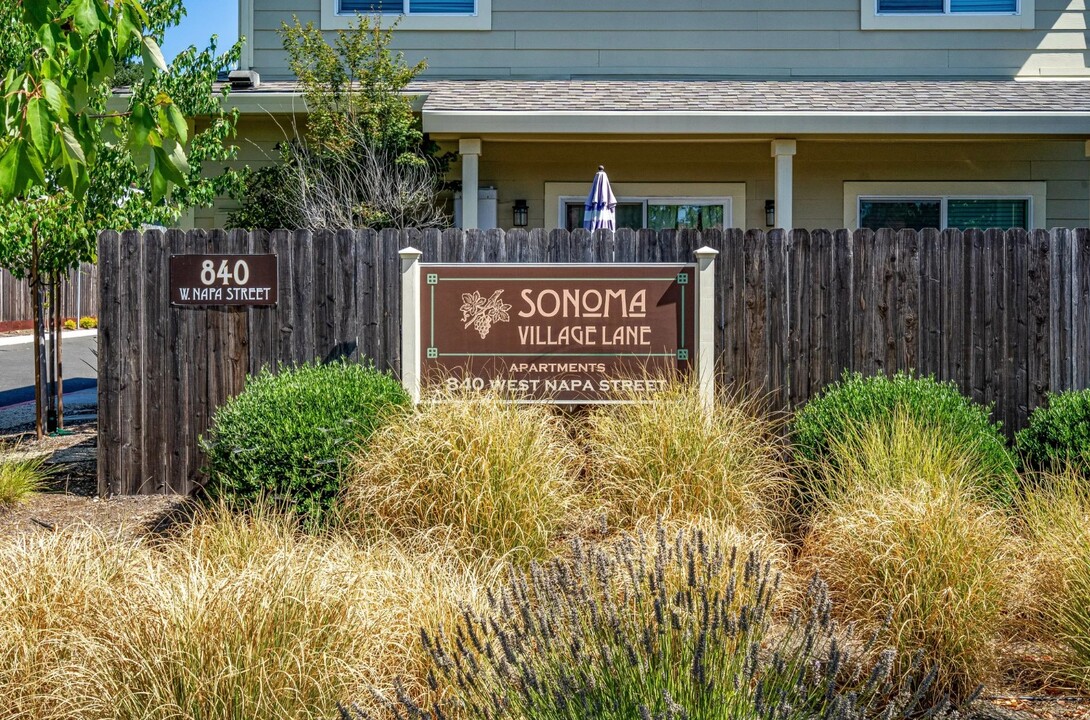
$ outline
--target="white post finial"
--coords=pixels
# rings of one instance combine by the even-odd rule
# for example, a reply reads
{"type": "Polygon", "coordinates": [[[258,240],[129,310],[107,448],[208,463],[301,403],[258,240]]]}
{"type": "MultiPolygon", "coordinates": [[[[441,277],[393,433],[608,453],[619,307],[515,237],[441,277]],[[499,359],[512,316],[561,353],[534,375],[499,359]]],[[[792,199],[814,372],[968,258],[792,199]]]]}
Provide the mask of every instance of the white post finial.
{"type": "Polygon", "coordinates": [[[421,368],[420,282],[421,276],[420,260],[423,254],[419,249],[408,247],[398,252],[401,259],[402,291],[401,334],[402,338],[401,357],[401,379],[403,385],[415,404],[420,402],[421,368]]]}
{"type": "Polygon", "coordinates": [[[715,375],[714,371],[715,353],[714,319],[715,301],[715,260],[719,252],[711,247],[705,246],[694,252],[698,264],[697,283],[697,375],[702,400],[706,411],[710,414],[714,407],[715,399],[715,375]]]}

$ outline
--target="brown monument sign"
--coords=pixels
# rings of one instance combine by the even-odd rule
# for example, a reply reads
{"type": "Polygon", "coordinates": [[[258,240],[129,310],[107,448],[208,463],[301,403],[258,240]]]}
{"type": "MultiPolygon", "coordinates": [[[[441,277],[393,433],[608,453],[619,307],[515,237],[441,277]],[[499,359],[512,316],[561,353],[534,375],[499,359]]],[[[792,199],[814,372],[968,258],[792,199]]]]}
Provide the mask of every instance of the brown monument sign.
{"type": "Polygon", "coordinates": [[[616,398],[618,391],[655,391],[671,373],[689,374],[695,368],[697,345],[697,266],[680,264],[601,265],[472,265],[420,264],[420,379],[424,387],[499,389],[523,399],[567,403],[598,402],[616,398]]]}
{"type": "Polygon", "coordinates": [[[170,291],[171,303],[175,305],[236,306],[275,305],[277,301],[277,256],[272,254],[227,255],[223,254],[193,254],[189,255],[171,255],[170,260],[170,291]]]}

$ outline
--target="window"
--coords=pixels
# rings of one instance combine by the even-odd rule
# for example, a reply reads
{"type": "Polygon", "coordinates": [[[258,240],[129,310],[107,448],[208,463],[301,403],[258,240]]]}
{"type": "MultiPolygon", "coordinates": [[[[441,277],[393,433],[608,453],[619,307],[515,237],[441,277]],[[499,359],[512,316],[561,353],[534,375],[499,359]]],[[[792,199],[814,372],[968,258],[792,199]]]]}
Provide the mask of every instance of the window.
{"type": "Polygon", "coordinates": [[[861,0],[861,29],[866,30],[1029,30],[1034,28],[1035,12],[1035,0],[861,0]]]}
{"type": "MultiPolygon", "coordinates": [[[[616,228],[666,230],[694,229],[698,230],[721,229],[729,225],[731,198],[619,198],[616,210],[616,228]]],[[[584,199],[567,197],[562,198],[565,228],[571,230],[583,227],[584,199]]]]}
{"type": "Polygon", "coordinates": [[[1002,14],[1016,14],[1018,10],[1018,0],[877,0],[877,13],[882,14],[930,14],[935,15],[957,13],[1002,14]]]}
{"type": "Polygon", "coordinates": [[[1029,228],[1046,226],[1048,219],[1046,196],[1047,183],[1041,181],[934,180],[930,181],[844,181],[843,226],[850,229],[887,227],[920,229],[928,227],[949,228],[1029,228]]]}
{"type": "Polygon", "coordinates": [[[345,13],[409,15],[429,14],[434,15],[471,15],[476,13],[476,0],[338,0],[341,13],[345,13]]]}
{"type": "Polygon", "coordinates": [[[945,197],[921,198],[859,197],[859,227],[876,230],[882,228],[902,229],[947,228],[958,229],[979,228],[983,229],[996,228],[1006,229],[1017,228],[1029,229],[1031,198],[997,198],[945,197]]]}
{"type": "MultiPolygon", "coordinates": [[[[612,189],[618,200],[616,227],[634,229],[654,229],[717,228],[746,227],[746,186],[744,182],[703,183],[699,182],[630,182],[621,180],[612,182],[612,189]]],[[[589,180],[545,183],[545,224],[548,229],[572,229],[582,227],[584,204],[590,184],[589,180]]]]}
{"type": "Polygon", "coordinates": [[[491,30],[491,0],[322,0],[322,28],[328,30],[348,28],[355,20],[357,14],[368,15],[378,14],[382,16],[382,27],[388,27],[397,22],[397,30],[491,30]]]}

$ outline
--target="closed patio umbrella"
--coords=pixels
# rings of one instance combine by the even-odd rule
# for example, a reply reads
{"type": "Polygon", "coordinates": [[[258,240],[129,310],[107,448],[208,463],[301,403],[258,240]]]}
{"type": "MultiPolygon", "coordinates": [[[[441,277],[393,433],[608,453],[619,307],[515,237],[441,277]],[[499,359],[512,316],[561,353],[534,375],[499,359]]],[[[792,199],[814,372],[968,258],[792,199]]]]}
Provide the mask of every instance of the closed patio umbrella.
{"type": "Polygon", "coordinates": [[[617,202],[610,185],[608,177],[603,166],[599,166],[585,204],[583,227],[588,230],[606,229],[611,230],[615,229],[617,202]]]}

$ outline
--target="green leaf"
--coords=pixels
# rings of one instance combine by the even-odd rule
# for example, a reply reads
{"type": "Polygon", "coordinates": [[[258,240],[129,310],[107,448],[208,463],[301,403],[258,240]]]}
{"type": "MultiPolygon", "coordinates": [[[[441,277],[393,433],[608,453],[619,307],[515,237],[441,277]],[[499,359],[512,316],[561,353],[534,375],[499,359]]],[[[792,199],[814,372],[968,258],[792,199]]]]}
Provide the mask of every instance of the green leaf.
{"type": "Polygon", "coordinates": [[[101,25],[96,0],[72,0],[60,17],[65,18],[71,18],[77,30],[85,37],[91,35],[100,29],[101,25]]]}
{"type": "Polygon", "coordinates": [[[48,79],[42,80],[42,94],[44,99],[55,114],[63,119],[67,112],[67,103],[64,90],[55,81],[48,79]]]}
{"type": "Polygon", "coordinates": [[[129,124],[129,132],[128,145],[130,149],[135,152],[140,150],[147,146],[149,134],[156,129],[156,124],[148,107],[143,104],[135,104],[132,109],[129,124]]]}
{"type": "Polygon", "coordinates": [[[54,140],[53,124],[50,115],[47,102],[40,98],[30,98],[26,106],[26,115],[30,138],[33,144],[43,156],[48,156],[54,140]]]}
{"type": "MultiPolygon", "coordinates": [[[[166,195],[168,188],[168,180],[164,175],[160,168],[160,164],[157,162],[152,165],[150,180],[152,192],[152,202],[157,203],[166,195]]],[[[159,148],[155,148],[156,157],[163,151],[159,148]]]]}
{"type": "Polygon", "coordinates": [[[168,67],[160,49],[155,39],[150,36],[144,36],[142,40],[141,51],[142,60],[147,69],[153,67],[164,73],[168,71],[168,67]]]}
{"type": "Polygon", "coordinates": [[[178,185],[183,185],[187,182],[184,173],[188,173],[189,167],[182,148],[172,141],[167,141],[168,147],[157,147],[153,149],[155,156],[154,170],[160,173],[169,181],[178,185]]]}
{"type": "Polygon", "coordinates": [[[176,105],[170,104],[165,107],[166,118],[172,128],[179,142],[184,143],[188,140],[188,125],[185,117],[176,105]]]}
{"type": "Polygon", "coordinates": [[[0,197],[6,200],[12,198],[16,193],[15,182],[20,151],[21,139],[9,144],[0,151],[0,197]]]}
{"type": "Polygon", "coordinates": [[[19,182],[23,187],[23,193],[34,187],[45,185],[45,174],[42,159],[40,154],[34,146],[30,145],[26,145],[18,170],[19,174],[19,182]]]}
{"type": "Polygon", "coordinates": [[[81,164],[86,164],[86,157],[82,147],[77,140],[71,128],[64,124],[61,128],[61,141],[66,153],[81,164]]]}
{"type": "Polygon", "coordinates": [[[56,56],[56,26],[51,23],[46,23],[41,25],[37,35],[40,46],[45,50],[47,56],[52,57],[56,56]]]}

